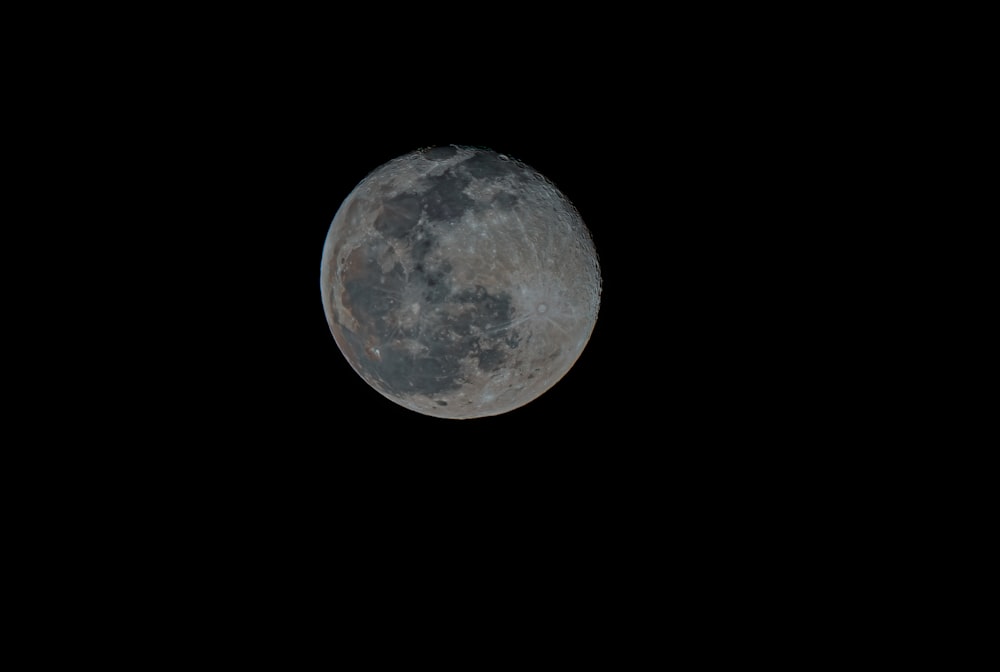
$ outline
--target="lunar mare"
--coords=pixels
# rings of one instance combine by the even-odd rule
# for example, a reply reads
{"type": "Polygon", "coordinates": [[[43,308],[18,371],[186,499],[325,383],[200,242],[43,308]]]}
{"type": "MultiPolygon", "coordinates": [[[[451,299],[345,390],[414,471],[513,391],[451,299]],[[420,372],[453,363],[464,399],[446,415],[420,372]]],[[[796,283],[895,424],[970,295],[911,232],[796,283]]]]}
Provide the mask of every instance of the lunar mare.
{"type": "Polygon", "coordinates": [[[334,217],[325,242],[321,266],[321,294],[327,319],[336,342],[355,372],[386,398],[416,412],[443,418],[471,418],[502,414],[531,402],[552,387],[570,370],[586,346],[598,317],[601,283],[599,264],[589,233],[575,208],[556,187],[527,165],[486,149],[452,146],[423,149],[390,161],[372,172],[348,195],[334,217]]]}

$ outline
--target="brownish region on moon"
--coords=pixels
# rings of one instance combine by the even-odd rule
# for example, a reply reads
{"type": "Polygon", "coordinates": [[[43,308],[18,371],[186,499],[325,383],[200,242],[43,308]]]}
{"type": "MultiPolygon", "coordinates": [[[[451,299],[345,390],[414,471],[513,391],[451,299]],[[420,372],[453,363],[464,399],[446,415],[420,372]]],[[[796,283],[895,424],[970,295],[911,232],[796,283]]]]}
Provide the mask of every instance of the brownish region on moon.
{"type": "Polygon", "coordinates": [[[334,218],[325,243],[321,268],[321,291],[328,322],[339,347],[356,372],[383,396],[411,410],[438,417],[470,418],[503,414],[535,399],[556,384],[573,366],[590,338],[598,314],[601,280],[594,246],[580,215],[558,189],[529,166],[488,150],[451,146],[425,149],[398,158],[373,171],[346,198],[334,218]]]}

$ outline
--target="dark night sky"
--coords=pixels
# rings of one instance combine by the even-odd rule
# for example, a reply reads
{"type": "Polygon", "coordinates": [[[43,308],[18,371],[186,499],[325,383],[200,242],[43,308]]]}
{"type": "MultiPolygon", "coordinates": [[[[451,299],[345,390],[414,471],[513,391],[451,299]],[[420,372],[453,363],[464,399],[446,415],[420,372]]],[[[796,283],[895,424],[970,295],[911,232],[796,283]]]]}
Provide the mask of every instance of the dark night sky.
{"type": "Polygon", "coordinates": [[[799,321],[802,296],[775,267],[779,216],[767,196],[769,167],[754,144],[697,105],[637,94],[616,111],[587,106],[599,94],[582,86],[552,98],[509,97],[488,108],[484,101],[395,104],[391,116],[375,118],[324,91],[287,97],[288,108],[278,114],[257,112],[250,123],[222,131],[196,173],[213,209],[194,218],[183,245],[194,245],[176,271],[186,276],[189,262],[209,276],[194,274],[173,342],[182,344],[162,365],[171,403],[154,427],[177,435],[183,473],[205,473],[207,492],[226,482],[228,495],[266,511],[272,506],[295,533],[309,536],[332,516],[355,537],[371,534],[364,521],[397,521],[409,536],[420,526],[405,514],[411,500],[423,512],[477,527],[477,520],[516,520],[548,538],[543,529],[559,529],[576,538],[643,539],[666,506],[676,526],[710,516],[715,507],[762,496],[756,491],[802,457],[788,449],[829,425],[812,423],[814,398],[801,392],[812,384],[818,354],[801,349],[815,325],[799,321]],[[383,398],[353,371],[336,346],[323,314],[318,282],[322,245],[338,205],[367,173],[392,158],[423,146],[452,143],[484,146],[517,157],[549,177],[577,207],[593,235],[604,280],[600,314],[589,345],[564,379],[534,402],[501,416],[460,422],[415,414],[383,398]]]}
{"type": "MultiPolygon", "coordinates": [[[[440,607],[475,616],[477,606],[533,616],[553,604],[580,613],[604,640],[609,619],[628,633],[624,645],[612,647],[616,663],[637,636],[659,642],[662,621],[648,616],[650,603],[714,633],[698,613],[733,615],[727,604],[773,604],[772,586],[802,564],[808,580],[791,579],[794,615],[816,579],[841,572],[811,569],[814,557],[831,555],[830,522],[858,492],[844,474],[871,475],[867,436],[853,419],[878,410],[849,389],[851,344],[866,343],[865,323],[840,321],[834,292],[853,272],[848,264],[823,265],[829,248],[866,241],[856,213],[838,211],[840,187],[852,178],[817,170],[842,143],[835,126],[815,117],[796,74],[766,80],[774,65],[747,58],[757,47],[718,49],[728,39],[675,41],[691,30],[682,23],[650,21],[646,36],[633,31],[650,17],[623,16],[623,26],[585,34],[561,25],[540,30],[536,52],[525,48],[520,15],[508,41],[482,45],[477,34],[404,40],[383,37],[378,21],[360,26],[294,18],[280,39],[269,8],[260,28],[241,30],[230,16],[206,32],[200,57],[187,22],[137,68],[111,80],[105,105],[92,75],[138,60],[134,50],[110,50],[106,64],[85,68],[62,109],[74,110],[81,140],[61,170],[95,176],[67,199],[74,211],[68,237],[46,242],[76,258],[79,270],[50,265],[60,292],[45,299],[83,372],[37,377],[45,415],[30,431],[67,431],[54,448],[31,448],[72,496],[55,516],[79,528],[83,543],[62,548],[55,558],[89,556],[115,574],[133,564],[142,574],[128,592],[158,606],[145,587],[159,584],[186,611],[224,622],[211,602],[229,602],[268,631],[274,619],[312,623],[296,635],[325,643],[333,616],[380,634],[386,612],[418,624],[440,607]],[[393,158],[422,147],[452,143],[487,147],[520,159],[545,175],[574,203],[593,236],[603,275],[602,303],[592,339],[571,371],[539,399],[502,416],[462,421],[430,418],[397,406],[364,383],[341,354],[326,323],[318,283],[323,242],[338,207],[364,175],[393,158]],[[102,525],[122,553],[108,553],[93,531],[102,525]],[[441,587],[455,587],[462,601],[440,603],[441,587]],[[675,608],[677,592],[687,590],[696,609],[675,608]],[[361,37],[334,49],[344,32],[361,37]]],[[[29,510],[43,495],[33,492],[21,502],[29,510]]],[[[715,36],[720,22],[712,16],[705,32],[715,36]]]]}
{"type": "MultiPolygon", "coordinates": [[[[57,508],[60,521],[78,515],[83,544],[62,547],[54,558],[90,557],[112,572],[134,564],[142,574],[128,598],[160,605],[147,586],[182,587],[167,602],[221,623],[211,601],[231,602],[259,625],[323,613],[298,635],[325,643],[331,614],[380,634],[386,612],[418,624],[439,607],[476,615],[475,605],[530,616],[552,603],[577,611],[604,640],[609,619],[628,632],[623,644],[610,647],[616,663],[637,636],[658,642],[661,621],[646,616],[652,603],[714,634],[697,610],[675,609],[677,590],[689,590],[697,609],[746,621],[721,603],[773,604],[771,575],[831,553],[823,517],[850,496],[836,474],[872,471],[849,453],[869,437],[841,419],[859,416],[859,402],[829,381],[848,382],[850,344],[867,342],[864,321],[840,322],[833,287],[849,281],[852,268],[824,250],[866,242],[858,214],[839,205],[855,173],[823,172],[830,156],[849,151],[847,125],[815,113],[837,103],[796,44],[771,38],[729,9],[707,7],[704,20],[602,7],[589,28],[571,16],[508,8],[455,17],[465,28],[409,24],[396,7],[374,5],[371,19],[324,10],[313,18],[264,8],[211,17],[181,14],[118,30],[114,41],[94,40],[38,85],[61,93],[44,134],[66,133],[68,147],[38,157],[68,175],[74,191],[46,193],[38,211],[59,200],[74,210],[43,248],[73,257],[74,265],[46,262],[59,287],[42,304],[58,316],[58,336],[83,370],[38,375],[40,420],[31,427],[46,482],[59,471],[75,497],[57,508]],[[324,237],[341,202],[367,173],[396,156],[427,146],[453,143],[487,147],[520,159],[547,176],[576,206],[593,235],[603,274],[602,304],[592,339],[573,369],[540,399],[499,417],[460,421],[420,416],[381,397],[349,367],[328,329],[320,297],[319,274],[324,237]],[[103,525],[123,553],[107,553],[92,531],[103,525]],[[463,601],[440,603],[440,586],[455,585],[463,601]],[[91,516],[86,507],[97,499],[107,508],[91,516]],[[147,556],[166,565],[146,571],[147,556]],[[67,431],[46,448],[51,430],[67,431]],[[741,598],[748,586],[768,593],[741,598]]],[[[792,589],[810,600],[818,571],[792,589]]],[[[761,20],[784,36],[788,19],[761,20]]],[[[28,510],[46,495],[33,492],[19,502],[28,510]]],[[[12,363],[31,369],[36,362],[14,351],[12,363]]],[[[433,8],[413,5],[420,19],[433,8]]]]}
{"type": "Polygon", "coordinates": [[[786,363],[815,325],[796,318],[804,302],[794,278],[810,242],[800,239],[803,154],[814,140],[791,123],[774,90],[738,73],[739,61],[655,59],[656,45],[639,47],[652,53],[616,56],[581,49],[558,61],[483,63],[478,77],[464,78],[426,67],[387,76],[375,63],[324,55],[325,41],[303,49],[206,72],[186,88],[167,125],[156,125],[157,148],[170,158],[182,157],[188,170],[155,187],[169,214],[172,257],[164,263],[185,278],[175,299],[181,319],[155,325],[172,337],[162,368],[191,382],[179,423],[208,421],[213,433],[291,445],[327,446],[338,456],[343,445],[364,446],[393,455],[425,451],[426,445],[476,452],[488,443],[536,460],[541,445],[550,467],[585,453],[598,460],[608,439],[627,452],[675,443],[730,443],[766,430],[788,433],[787,410],[808,368],[786,363]],[[572,200],[594,236],[604,279],[601,310],[591,342],[569,375],[529,406],[495,418],[453,422],[418,415],[389,402],[363,382],[343,359],[326,325],[317,280],[327,228],[342,200],[367,173],[390,159],[420,147],[451,143],[482,146],[516,157],[542,172],[572,200]],[[643,63],[638,76],[621,76],[622,67],[643,63]]]}

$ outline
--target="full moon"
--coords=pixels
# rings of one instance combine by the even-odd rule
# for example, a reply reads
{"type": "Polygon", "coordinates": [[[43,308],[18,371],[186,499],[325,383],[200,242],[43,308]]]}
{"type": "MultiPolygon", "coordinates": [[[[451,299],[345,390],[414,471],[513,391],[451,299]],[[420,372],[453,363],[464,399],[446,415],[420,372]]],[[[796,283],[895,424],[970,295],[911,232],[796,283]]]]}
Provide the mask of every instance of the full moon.
{"type": "Polygon", "coordinates": [[[336,344],[357,374],[386,398],[410,410],[436,417],[462,419],[498,415],[523,406],[548,391],[572,368],[590,339],[598,315],[601,287],[600,269],[592,239],[577,210],[553,184],[526,164],[489,150],[448,145],[420,150],[397,158],[374,170],[349,193],[334,217],[323,249],[320,284],[325,313],[336,344]]]}

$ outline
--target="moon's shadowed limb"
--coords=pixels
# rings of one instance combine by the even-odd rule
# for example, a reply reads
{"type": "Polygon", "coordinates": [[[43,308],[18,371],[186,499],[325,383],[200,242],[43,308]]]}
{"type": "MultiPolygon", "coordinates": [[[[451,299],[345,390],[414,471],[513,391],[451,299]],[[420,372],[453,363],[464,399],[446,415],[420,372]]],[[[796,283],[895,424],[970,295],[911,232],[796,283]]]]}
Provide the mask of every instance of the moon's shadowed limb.
{"type": "Polygon", "coordinates": [[[557,189],[529,167],[487,150],[450,146],[419,151],[393,160],[371,173],[347,197],[333,220],[324,248],[321,277],[324,306],[335,340],[357,373],[384,396],[412,410],[439,417],[466,418],[503,414],[540,396],[566,374],[585,347],[596,321],[600,291],[600,273],[592,242],[579,214],[557,189]]]}

